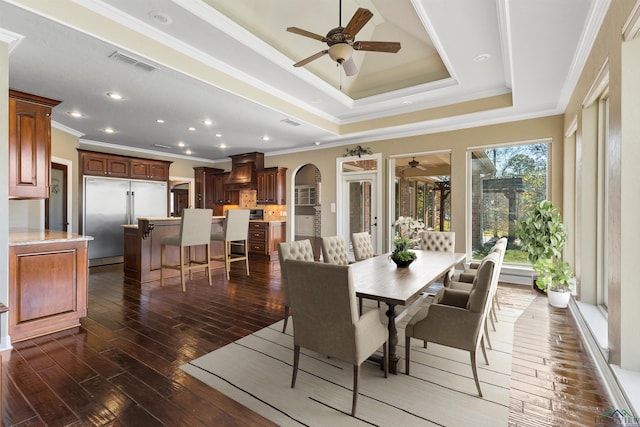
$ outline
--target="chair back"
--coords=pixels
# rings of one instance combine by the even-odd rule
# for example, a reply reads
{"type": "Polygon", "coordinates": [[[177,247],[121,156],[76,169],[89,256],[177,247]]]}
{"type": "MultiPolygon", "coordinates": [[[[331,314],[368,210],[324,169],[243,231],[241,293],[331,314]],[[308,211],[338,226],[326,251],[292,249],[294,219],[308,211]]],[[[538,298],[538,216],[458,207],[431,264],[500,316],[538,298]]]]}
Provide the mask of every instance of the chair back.
{"type": "Polygon", "coordinates": [[[184,209],[182,213],[180,233],[180,245],[182,246],[205,245],[210,243],[211,226],[213,213],[212,209],[184,209]]]}
{"type": "Polygon", "coordinates": [[[278,248],[278,254],[281,273],[281,279],[284,292],[285,305],[289,306],[288,288],[287,281],[287,270],[285,267],[285,261],[289,259],[299,260],[313,262],[314,258],[313,249],[310,240],[306,240],[283,242],[279,243],[278,248]]]}
{"type": "Polygon", "coordinates": [[[424,231],[420,235],[420,246],[422,250],[449,252],[454,252],[455,246],[455,232],[446,232],[424,231]]]}
{"type": "Polygon", "coordinates": [[[326,263],[338,265],[348,265],[349,263],[346,243],[342,236],[332,236],[330,237],[322,237],[321,244],[322,251],[324,262],[326,263]]]}
{"type": "Polygon", "coordinates": [[[352,361],[355,355],[354,325],[359,318],[355,291],[349,266],[345,266],[322,263],[293,260],[285,260],[288,280],[288,289],[293,318],[294,334],[294,344],[320,353],[347,361],[352,361]]]}
{"type": "Polygon", "coordinates": [[[500,255],[496,250],[484,257],[481,262],[473,282],[472,289],[470,290],[466,307],[470,311],[476,313],[483,313],[483,318],[491,302],[490,295],[493,285],[496,280],[498,271],[497,266],[500,255]]]}
{"type": "Polygon", "coordinates": [[[247,240],[248,236],[249,216],[251,210],[245,209],[228,209],[226,212],[226,218],[223,231],[226,241],[234,241],[247,240]]]}
{"type": "Polygon", "coordinates": [[[361,232],[357,233],[352,233],[351,239],[355,260],[359,261],[370,258],[375,256],[371,241],[371,235],[367,232],[361,232]]]}

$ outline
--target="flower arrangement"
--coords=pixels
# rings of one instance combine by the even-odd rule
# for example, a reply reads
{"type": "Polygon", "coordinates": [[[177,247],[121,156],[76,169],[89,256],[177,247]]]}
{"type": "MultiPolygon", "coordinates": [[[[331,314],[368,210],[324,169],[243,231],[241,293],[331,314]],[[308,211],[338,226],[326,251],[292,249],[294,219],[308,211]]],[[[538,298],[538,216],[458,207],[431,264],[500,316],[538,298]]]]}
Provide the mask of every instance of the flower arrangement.
{"type": "Polygon", "coordinates": [[[397,233],[399,237],[405,237],[409,239],[411,243],[411,247],[415,246],[418,242],[420,237],[420,233],[425,230],[425,226],[423,222],[417,219],[413,219],[412,217],[408,217],[400,216],[392,225],[393,227],[397,227],[397,233]]]}

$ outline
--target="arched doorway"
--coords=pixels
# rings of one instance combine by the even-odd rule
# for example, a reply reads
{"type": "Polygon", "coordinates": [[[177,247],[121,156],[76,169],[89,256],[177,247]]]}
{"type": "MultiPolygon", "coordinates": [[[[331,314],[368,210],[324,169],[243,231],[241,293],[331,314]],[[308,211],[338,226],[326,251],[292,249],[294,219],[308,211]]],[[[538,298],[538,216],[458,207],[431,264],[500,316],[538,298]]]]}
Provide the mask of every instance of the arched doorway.
{"type": "Polygon", "coordinates": [[[294,225],[293,240],[301,240],[308,239],[311,241],[314,251],[314,257],[317,261],[320,257],[321,221],[321,207],[320,200],[321,176],[320,171],[314,164],[307,164],[300,167],[296,173],[294,179],[294,225]]]}

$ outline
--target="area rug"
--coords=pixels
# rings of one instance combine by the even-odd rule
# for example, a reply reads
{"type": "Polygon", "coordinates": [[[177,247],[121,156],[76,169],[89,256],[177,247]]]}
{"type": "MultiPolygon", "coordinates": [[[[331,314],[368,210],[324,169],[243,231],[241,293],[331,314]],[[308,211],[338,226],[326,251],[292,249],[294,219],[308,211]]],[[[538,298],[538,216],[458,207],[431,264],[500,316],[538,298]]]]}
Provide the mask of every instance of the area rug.
{"type": "Polygon", "coordinates": [[[184,371],[281,426],[349,426],[366,425],[389,426],[436,425],[445,426],[503,426],[507,424],[509,409],[509,391],[513,329],[515,321],[534,296],[517,306],[505,306],[497,312],[499,320],[494,331],[490,328],[490,338],[493,349],[486,349],[490,365],[485,365],[482,356],[478,354],[478,368],[483,397],[477,395],[467,352],[430,343],[425,350],[421,341],[413,340],[411,350],[411,375],[404,374],[404,325],[419,306],[415,305],[404,311],[398,318],[399,341],[397,353],[401,358],[398,375],[390,375],[385,379],[379,365],[366,361],[361,368],[358,405],[356,417],[350,417],[352,390],[352,366],[303,349],[301,353],[298,376],[295,389],[290,388],[293,357],[292,322],[289,322],[286,333],[282,333],[282,321],[269,326],[182,366],[184,371]]]}

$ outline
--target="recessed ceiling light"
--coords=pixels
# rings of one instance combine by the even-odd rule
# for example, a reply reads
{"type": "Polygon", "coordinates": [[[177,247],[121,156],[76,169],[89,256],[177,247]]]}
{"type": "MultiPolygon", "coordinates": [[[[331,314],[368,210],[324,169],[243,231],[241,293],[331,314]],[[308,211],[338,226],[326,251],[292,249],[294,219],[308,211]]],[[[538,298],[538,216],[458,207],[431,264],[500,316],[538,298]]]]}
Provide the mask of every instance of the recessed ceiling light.
{"type": "Polygon", "coordinates": [[[112,128],[108,127],[103,129],[102,128],[103,132],[110,134],[115,133],[115,130],[112,128]]]}
{"type": "Polygon", "coordinates": [[[115,92],[109,92],[106,94],[109,98],[117,100],[122,100],[123,98],[123,96],[115,92]]]}
{"type": "Polygon", "coordinates": [[[206,118],[203,122],[205,125],[210,126],[214,123],[211,120],[207,119],[206,118]]]}
{"type": "Polygon", "coordinates": [[[179,147],[184,147],[185,145],[186,144],[182,141],[181,140],[178,144],[179,147]]]}
{"type": "Polygon", "coordinates": [[[191,155],[192,153],[193,152],[189,149],[188,149],[184,152],[188,155],[191,155]]]}
{"type": "Polygon", "coordinates": [[[166,122],[164,121],[166,120],[161,119],[157,119],[156,122],[161,124],[166,122]]]}
{"type": "Polygon", "coordinates": [[[315,141],[314,144],[314,145],[319,146],[320,144],[320,142],[319,141],[315,141]]]}
{"type": "Polygon", "coordinates": [[[402,100],[402,105],[411,105],[412,103],[412,101],[408,100],[404,100],[403,102],[402,100]]]}
{"type": "Polygon", "coordinates": [[[219,138],[223,136],[222,135],[221,133],[216,133],[215,136],[219,138]]]}
{"type": "Polygon", "coordinates": [[[153,10],[155,11],[149,11],[148,16],[157,23],[163,25],[170,25],[173,21],[171,17],[167,14],[163,12],[153,10]]]}
{"type": "Polygon", "coordinates": [[[223,148],[223,149],[227,147],[226,144],[222,143],[219,145],[219,148],[223,148]]]}
{"type": "Polygon", "coordinates": [[[77,111],[69,111],[71,112],[67,112],[67,114],[75,118],[80,118],[85,116],[81,113],[77,111]]]}
{"type": "Polygon", "coordinates": [[[194,127],[189,127],[188,130],[190,131],[194,131],[197,129],[194,127]]]}
{"type": "Polygon", "coordinates": [[[270,138],[268,135],[264,135],[262,138],[263,141],[267,141],[271,139],[270,138]]]}
{"type": "Polygon", "coordinates": [[[473,57],[473,61],[478,62],[483,62],[488,60],[491,58],[491,54],[479,54],[481,55],[477,55],[474,59],[473,57]]]}

